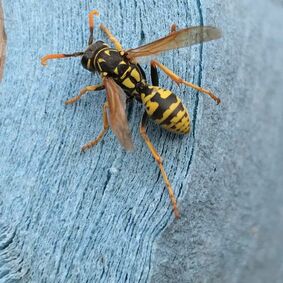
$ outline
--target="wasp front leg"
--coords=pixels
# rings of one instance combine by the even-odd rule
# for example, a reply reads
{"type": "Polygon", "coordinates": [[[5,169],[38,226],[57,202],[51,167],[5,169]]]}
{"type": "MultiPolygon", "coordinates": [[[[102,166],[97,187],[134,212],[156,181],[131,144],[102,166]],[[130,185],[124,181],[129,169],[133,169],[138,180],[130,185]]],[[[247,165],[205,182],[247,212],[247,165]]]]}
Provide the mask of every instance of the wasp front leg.
{"type": "Polygon", "coordinates": [[[174,81],[178,84],[180,84],[181,83],[194,89],[208,95],[214,100],[215,100],[218,105],[221,101],[218,97],[213,94],[210,90],[207,90],[203,88],[192,83],[186,81],[177,75],[171,70],[156,60],[152,60],[151,63],[151,65],[155,67],[157,66],[174,81]]]}
{"type": "Polygon", "coordinates": [[[107,115],[108,103],[106,102],[103,107],[103,129],[96,138],[96,139],[93,140],[84,145],[81,149],[81,152],[84,152],[89,149],[98,144],[99,142],[107,132],[109,128],[109,125],[107,115]]]}
{"type": "Polygon", "coordinates": [[[120,43],[116,37],[115,38],[113,34],[112,34],[108,28],[107,28],[102,24],[100,24],[100,29],[108,36],[109,40],[113,43],[115,47],[119,52],[123,52],[123,49],[120,43]]]}
{"type": "Polygon", "coordinates": [[[80,94],[70,99],[69,99],[66,101],[65,102],[66,106],[68,104],[71,104],[79,100],[82,96],[88,92],[92,91],[96,91],[103,90],[105,88],[103,84],[102,83],[95,85],[91,86],[87,86],[80,90],[80,94]]]}
{"type": "Polygon", "coordinates": [[[165,183],[168,190],[169,195],[173,208],[174,213],[176,218],[180,218],[180,214],[177,205],[176,197],[175,196],[173,190],[166,173],[163,166],[162,160],[160,156],[155,148],[151,142],[146,132],[146,125],[148,118],[146,111],[143,115],[141,124],[140,125],[140,133],[148,147],[158,166],[163,177],[165,183]]]}

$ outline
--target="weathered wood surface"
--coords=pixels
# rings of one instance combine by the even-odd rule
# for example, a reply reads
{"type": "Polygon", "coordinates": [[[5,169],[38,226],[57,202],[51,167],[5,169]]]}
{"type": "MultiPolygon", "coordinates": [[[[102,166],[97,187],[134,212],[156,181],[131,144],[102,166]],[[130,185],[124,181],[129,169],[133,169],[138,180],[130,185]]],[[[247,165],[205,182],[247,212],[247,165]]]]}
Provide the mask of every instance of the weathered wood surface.
{"type": "MultiPolygon", "coordinates": [[[[4,0],[3,4],[8,39],[6,68],[1,86],[0,108],[0,282],[281,282],[283,276],[282,159],[282,61],[282,30],[283,8],[282,1],[222,1],[216,0],[164,1],[78,1],[72,0],[16,1],[4,0]],[[185,78],[215,91],[223,101],[219,107],[209,99],[185,87],[177,87],[162,74],[159,82],[178,93],[190,110],[194,129],[190,136],[182,138],[163,131],[150,124],[148,133],[163,157],[166,169],[177,195],[182,217],[178,222],[174,219],[167,193],[158,170],[138,133],[138,125],[143,109],[136,104],[129,108],[129,120],[136,147],[135,153],[127,154],[118,146],[113,134],[109,133],[97,147],[83,155],[79,153],[80,146],[97,135],[101,128],[101,107],[105,98],[104,92],[88,95],[75,105],[64,106],[63,102],[77,93],[79,88],[99,81],[81,68],[79,59],[69,59],[50,62],[47,69],[39,65],[39,58],[47,53],[80,51],[85,48],[88,36],[87,13],[94,8],[100,10],[101,16],[96,22],[106,24],[121,41],[125,48],[138,46],[168,33],[170,25],[174,22],[180,27],[203,24],[215,25],[223,30],[224,38],[216,42],[169,53],[159,59],[185,78]]],[[[95,35],[99,38],[106,39],[96,26],[95,35]]]]}

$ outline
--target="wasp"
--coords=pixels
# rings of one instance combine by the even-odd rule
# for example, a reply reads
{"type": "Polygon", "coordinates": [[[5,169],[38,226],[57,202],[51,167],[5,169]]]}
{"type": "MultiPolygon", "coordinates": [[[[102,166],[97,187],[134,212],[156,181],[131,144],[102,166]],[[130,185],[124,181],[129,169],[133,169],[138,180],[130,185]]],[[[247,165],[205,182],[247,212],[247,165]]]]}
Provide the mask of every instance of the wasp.
{"type": "Polygon", "coordinates": [[[221,37],[221,33],[219,29],[211,26],[198,26],[186,28],[178,30],[174,23],[171,27],[170,33],[166,36],[155,41],[133,49],[124,50],[121,44],[103,24],[100,24],[100,28],[106,35],[116,48],[112,48],[104,42],[100,40],[94,41],[93,30],[94,32],[94,16],[99,16],[99,12],[95,10],[88,13],[89,28],[90,34],[88,41],[88,45],[85,51],[68,54],[49,54],[41,58],[42,65],[47,65],[47,60],[72,57],[81,57],[81,63],[84,68],[92,73],[98,73],[101,78],[101,83],[84,87],[78,95],[66,101],[65,104],[71,104],[79,100],[82,96],[88,92],[106,89],[106,101],[103,106],[103,129],[95,139],[85,144],[80,150],[84,152],[97,144],[103,137],[110,127],[118,139],[121,145],[127,150],[133,150],[133,144],[128,124],[126,112],[126,99],[133,98],[144,105],[145,110],[140,123],[140,133],[148,147],[160,170],[167,188],[176,218],[180,217],[176,199],[173,190],[163,166],[162,159],[150,140],[146,132],[147,121],[150,118],[158,125],[167,130],[177,134],[185,134],[189,133],[191,125],[188,110],[182,102],[179,97],[169,90],[159,86],[157,68],[161,70],[178,84],[183,84],[209,96],[219,104],[221,100],[212,93],[212,92],[201,87],[186,81],[155,59],[150,60],[151,70],[151,85],[147,80],[145,74],[138,61],[141,57],[151,57],[166,51],[193,45],[217,39],[221,37]]]}

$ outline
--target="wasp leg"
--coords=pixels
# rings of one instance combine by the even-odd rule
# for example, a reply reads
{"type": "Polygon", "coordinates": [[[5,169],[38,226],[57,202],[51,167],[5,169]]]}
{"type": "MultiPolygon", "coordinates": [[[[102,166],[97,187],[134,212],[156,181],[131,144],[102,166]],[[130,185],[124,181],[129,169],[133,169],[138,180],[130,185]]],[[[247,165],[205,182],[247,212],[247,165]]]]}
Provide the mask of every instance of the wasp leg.
{"type": "Polygon", "coordinates": [[[77,101],[87,92],[92,91],[96,91],[101,90],[105,88],[103,84],[101,84],[103,83],[92,86],[87,86],[80,90],[80,94],[74,97],[69,99],[66,101],[65,102],[66,106],[67,104],[71,104],[77,101]]]}
{"type": "Polygon", "coordinates": [[[212,99],[216,101],[217,105],[218,104],[222,101],[210,91],[205,89],[201,87],[186,81],[177,75],[172,71],[162,64],[156,60],[152,60],[150,64],[156,67],[157,66],[174,81],[178,84],[182,83],[183,84],[203,93],[209,95],[212,99]]]}
{"type": "Polygon", "coordinates": [[[170,29],[170,33],[169,34],[173,33],[177,31],[177,26],[175,23],[171,25],[170,29]]]}
{"type": "Polygon", "coordinates": [[[180,218],[180,214],[177,206],[177,202],[174,193],[163,166],[162,160],[160,156],[155,148],[151,142],[146,132],[146,123],[148,119],[148,117],[146,111],[143,115],[142,120],[140,126],[140,133],[148,147],[158,166],[163,177],[165,183],[168,190],[169,195],[173,208],[174,213],[176,218],[180,218]]]}
{"type": "Polygon", "coordinates": [[[77,57],[82,56],[84,52],[74,52],[76,53],[68,54],[48,54],[41,58],[41,64],[45,66],[47,65],[47,61],[50,59],[58,59],[72,57],[77,57]]]}
{"type": "Polygon", "coordinates": [[[96,10],[92,10],[94,11],[89,12],[88,16],[89,22],[89,26],[90,34],[88,42],[89,45],[92,44],[93,40],[93,36],[94,24],[94,15],[99,16],[99,12],[96,10]]]}
{"type": "Polygon", "coordinates": [[[159,86],[159,80],[156,66],[152,64],[151,65],[151,77],[152,85],[155,86],[159,86]]]}
{"type": "Polygon", "coordinates": [[[96,145],[103,137],[106,133],[109,128],[108,118],[107,117],[107,113],[108,103],[106,102],[103,107],[103,129],[96,138],[96,139],[91,141],[86,144],[81,148],[81,152],[84,152],[89,149],[96,145]]]}
{"type": "Polygon", "coordinates": [[[102,24],[100,24],[100,29],[108,36],[109,40],[113,43],[115,47],[119,52],[123,52],[123,49],[120,43],[114,36],[110,31],[108,28],[107,28],[102,24]]]}

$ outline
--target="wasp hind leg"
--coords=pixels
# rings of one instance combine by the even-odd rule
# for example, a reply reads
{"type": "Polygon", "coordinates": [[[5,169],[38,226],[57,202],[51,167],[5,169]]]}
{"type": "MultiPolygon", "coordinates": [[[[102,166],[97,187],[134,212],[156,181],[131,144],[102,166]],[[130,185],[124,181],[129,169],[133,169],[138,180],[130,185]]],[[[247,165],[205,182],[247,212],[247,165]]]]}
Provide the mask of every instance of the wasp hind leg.
{"type": "Polygon", "coordinates": [[[108,28],[107,28],[102,24],[100,24],[100,28],[107,36],[112,43],[113,43],[115,47],[119,52],[123,52],[123,50],[122,46],[116,37],[115,38],[113,34],[112,34],[108,28]]]}
{"type": "Polygon", "coordinates": [[[163,166],[162,160],[160,156],[155,148],[151,142],[146,132],[146,125],[148,118],[146,111],[143,115],[142,120],[140,126],[140,133],[148,147],[158,166],[163,177],[165,183],[168,190],[169,195],[173,208],[174,213],[176,218],[180,218],[180,214],[177,206],[177,202],[171,185],[169,181],[166,173],[163,166]]]}
{"type": "Polygon", "coordinates": [[[87,86],[80,90],[80,94],[74,97],[69,99],[66,101],[65,102],[66,105],[71,104],[77,101],[87,92],[93,91],[97,91],[101,90],[105,88],[103,84],[101,84],[103,83],[91,86],[87,86]]]}
{"type": "MultiPolygon", "coordinates": [[[[173,190],[169,181],[166,173],[163,167],[162,161],[160,156],[157,151],[154,147],[149,138],[146,132],[146,125],[148,118],[146,111],[143,116],[142,121],[140,127],[140,133],[145,141],[158,165],[164,180],[169,193],[170,199],[173,206],[174,213],[177,219],[178,218],[180,217],[179,211],[178,211],[176,199],[174,195],[173,190]]],[[[151,64],[151,77],[152,85],[155,86],[159,86],[159,81],[157,69],[155,65],[151,64]]]]}
{"type": "Polygon", "coordinates": [[[103,107],[103,129],[96,138],[96,139],[93,140],[84,145],[81,149],[81,152],[84,152],[89,149],[98,144],[100,140],[101,140],[108,130],[109,129],[109,125],[108,121],[107,114],[108,103],[106,102],[103,107]]]}
{"type": "Polygon", "coordinates": [[[210,90],[207,90],[203,88],[192,83],[186,81],[181,78],[168,68],[156,60],[152,60],[151,63],[155,68],[157,66],[174,81],[178,84],[180,84],[181,83],[194,89],[208,95],[214,100],[215,100],[218,105],[221,101],[218,97],[213,94],[210,90]]]}

